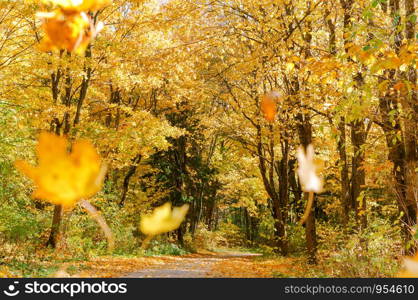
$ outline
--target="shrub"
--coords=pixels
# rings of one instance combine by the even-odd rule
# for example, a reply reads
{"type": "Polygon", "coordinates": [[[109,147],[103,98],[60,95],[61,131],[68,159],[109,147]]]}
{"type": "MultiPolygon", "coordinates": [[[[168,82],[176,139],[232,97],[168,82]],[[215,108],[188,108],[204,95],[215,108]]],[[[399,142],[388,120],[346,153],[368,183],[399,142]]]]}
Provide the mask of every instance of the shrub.
{"type": "Polygon", "coordinates": [[[369,223],[368,229],[361,233],[354,233],[348,234],[343,232],[338,228],[331,229],[322,224],[318,224],[318,234],[321,240],[327,241],[327,243],[321,242],[320,251],[324,258],[325,267],[332,271],[331,277],[391,277],[397,273],[399,266],[399,256],[402,247],[401,234],[399,228],[382,219],[372,219],[369,223]]]}
{"type": "Polygon", "coordinates": [[[163,239],[159,238],[161,239],[155,239],[151,241],[149,246],[147,250],[145,251],[145,255],[149,256],[158,255],[183,255],[189,253],[184,249],[183,249],[178,245],[174,243],[168,242],[167,240],[163,239]]]}
{"type": "Polygon", "coordinates": [[[199,224],[194,236],[193,238],[189,232],[184,237],[184,241],[186,248],[191,251],[195,252],[199,250],[214,250],[218,248],[223,248],[240,247],[245,245],[246,240],[244,234],[239,227],[231,223],[221,223],[217,231],[209,231],[205,224],[199,224]]]}

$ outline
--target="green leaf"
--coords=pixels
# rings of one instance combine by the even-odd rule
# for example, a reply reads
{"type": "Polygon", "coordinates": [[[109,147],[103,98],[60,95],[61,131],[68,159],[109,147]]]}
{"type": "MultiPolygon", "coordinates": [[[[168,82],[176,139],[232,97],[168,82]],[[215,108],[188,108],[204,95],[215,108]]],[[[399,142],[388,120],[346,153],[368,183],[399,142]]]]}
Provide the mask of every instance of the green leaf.
{"type": "Polygon", "coordinates": [[[392,25],[394,26],[392,27],[395,27],[399,25],[400,17],[400,15],[398,14],[394,17],[393,21],[392,25]]]}

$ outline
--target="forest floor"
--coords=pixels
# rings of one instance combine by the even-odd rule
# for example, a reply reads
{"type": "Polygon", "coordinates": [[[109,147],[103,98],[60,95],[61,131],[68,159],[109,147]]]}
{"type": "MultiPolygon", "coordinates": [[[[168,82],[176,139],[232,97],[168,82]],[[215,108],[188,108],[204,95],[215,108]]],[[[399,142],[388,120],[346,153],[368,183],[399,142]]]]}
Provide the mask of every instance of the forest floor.
{"type": "Polygon", "coordinates": [[[129,257],[101,257],[76,264],[72,263],[64,263],[61,267],[59,271],[54,274],[55,277],[100,277],[151,278],[260,278],[283,277],[298,277],[296,274],[303,271],[301,266],[295,258],[273,258],[263,257],[259,254],[226,250],[218,252],[211,252],[205,251],[201,253],[175,256],[129,257]]]}
{"type": "Polygon", "coordinates": [[[117,255],[81,257],[77,258],[66,253],[56,251],[52,253],[49,251],[32,259],[18,258],[9,258],[0,265],[0,277],[45,277],[49,278],[53,277],[60,278],[70,277],[81,278],[304,278],[333,277],[394,277],[399,271],[400,261],[396,261],[384,259],[380,261],[350,257],[348,261],[332,259],[325,252],[318,256],[318,264],[314,265],[308,263],[305,256],[281,256],[267,253],[263,254],[253,253],[254,249],[217,249],[213,251],[202,250],[197,253],[180,255],[117,255]]]}

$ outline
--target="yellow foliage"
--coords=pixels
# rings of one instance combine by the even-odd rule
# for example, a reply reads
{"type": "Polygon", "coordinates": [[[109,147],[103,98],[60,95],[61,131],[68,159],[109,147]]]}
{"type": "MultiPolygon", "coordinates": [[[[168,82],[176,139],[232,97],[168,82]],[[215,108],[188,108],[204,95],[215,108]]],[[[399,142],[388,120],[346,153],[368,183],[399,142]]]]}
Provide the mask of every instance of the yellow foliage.
{"type": "Polygon", "coordinates": [[[33,198],[43,199],[55,204],[61,204],[67,207],[75,205],[75,203],[83,198],[89,198],[99,191],[104,177],[104,169],[101,165],[100,158],[91,143],[87,141],[76,141],[73,145],[71,153],[67,151],[67,139],[50,133],[44,132],[39,135],[39,142],[36,149],[38,160],[38,166],[34,167],[25,161],[17,161],[16,166],[19,170],[33,180],[37,188],[33,193],[33,198]]]}
{"type": "Polygon", "coordinates": [[[189,207],[188,203],[180,207],[175,207],[171,210],[171,204],[172,203],[168,202],[163,205],[155,209],[151,215],[141,217],[140,229],[145,235],[153,236],[174,230],[178,228],[184,219],[187,213],[189,207]]]}

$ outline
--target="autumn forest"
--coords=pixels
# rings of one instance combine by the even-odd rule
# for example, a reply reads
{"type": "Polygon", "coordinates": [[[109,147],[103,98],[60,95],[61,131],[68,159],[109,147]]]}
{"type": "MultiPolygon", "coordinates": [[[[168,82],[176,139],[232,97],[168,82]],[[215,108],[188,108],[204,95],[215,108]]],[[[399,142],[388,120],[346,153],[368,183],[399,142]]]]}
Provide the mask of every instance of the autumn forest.
{"type": "Polygon", "coordinates": [[[227,0],[0,0],[0,264],[0,277],[407,277],[418,277],[418,98],[417,71],[418,59],[417,0],[227,0]]]}

